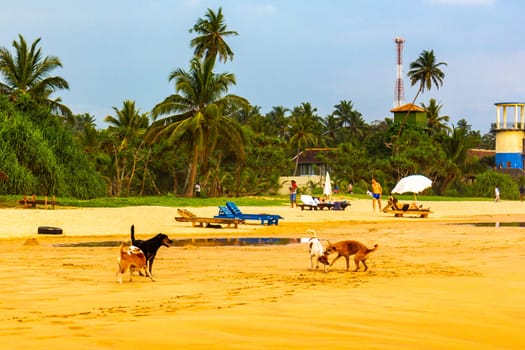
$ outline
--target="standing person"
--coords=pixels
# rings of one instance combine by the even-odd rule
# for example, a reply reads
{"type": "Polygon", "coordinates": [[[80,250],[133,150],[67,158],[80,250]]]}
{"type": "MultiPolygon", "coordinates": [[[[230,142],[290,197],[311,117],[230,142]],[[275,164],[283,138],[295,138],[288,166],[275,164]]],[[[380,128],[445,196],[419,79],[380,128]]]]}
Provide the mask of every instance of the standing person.
{"type": "Polygon", "coordinates": [[[499,186],[496,186],[495,189],[495,202],[499,202],[500,200],[500,191],[499,186]]]}
{"type": "Polygon", "coordinates": [[[198,181],[195,185],[195,196],[198,198],[202,197],[201,196],[201,187],[199,182],[198,181]]]}
{"type": "Polygon", "coordinates": [[[353,194],[353,187],[352,183],[350,183],[348,184],[347,193],[349,194],[353,194]]]}
{"type": "Polygon", "coordinates": [[[297,190],[298,187],[295,180],[292,180],[289,188],[290,198],[291,207],[297,206],[296,202],[297,190]]]}
{"type": "Polygon", "coordinates": [[[522,184],[519,189],[520,201],[523,202],[525,195],[525,188],[523,184],[522,184]]]}
{"type": "Polygon", "coordinates": [[[378,210],[381,211],[381,204],[382,188],[379,182],[376,181],[373,177],[371,182],[372,186],[372,193],[373,209],[375,212],[376,202],[377,200],[378,206],[378,210]]]}

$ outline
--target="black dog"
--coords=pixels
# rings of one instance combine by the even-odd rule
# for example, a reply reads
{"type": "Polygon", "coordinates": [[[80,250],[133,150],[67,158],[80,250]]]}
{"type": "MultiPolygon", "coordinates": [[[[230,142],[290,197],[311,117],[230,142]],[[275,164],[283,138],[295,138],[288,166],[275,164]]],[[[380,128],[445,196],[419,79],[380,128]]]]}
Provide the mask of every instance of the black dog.
{"type": "Polygon", "coordinates": [[[168,237],[168,236],[162,233],[157,234],[156,236],[150,239],[146,240],[139,240],[135,239],[134,230],[134,224],[131,227],[131,237],[132,245],[136,246],[142,250],[146,257],[147,267],[151,276],[152,272],[152,266],[156,255],[158,250],[162,246],[170,247],[168,246],[174,242],[168,237]]]}

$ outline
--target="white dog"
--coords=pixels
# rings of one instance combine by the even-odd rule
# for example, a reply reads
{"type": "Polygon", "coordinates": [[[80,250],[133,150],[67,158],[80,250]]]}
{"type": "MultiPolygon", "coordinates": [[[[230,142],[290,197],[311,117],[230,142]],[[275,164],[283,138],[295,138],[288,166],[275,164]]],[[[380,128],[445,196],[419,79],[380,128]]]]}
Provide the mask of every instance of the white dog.
{"type": "Polygon", "coordinates": [[[327,256],[324,253],[325,250],[322,244],[316,235],[316,231],[312,230],[308,230],[309,233],[313,233],[313,237],[310,238],[308,242],[309,249],[310,265],[310,269],[313,269],[313,258],[316,257],[316,268],[319,268],[319,262],[324,263],[324,270],[326,273],[328,262],[327,256]]]}

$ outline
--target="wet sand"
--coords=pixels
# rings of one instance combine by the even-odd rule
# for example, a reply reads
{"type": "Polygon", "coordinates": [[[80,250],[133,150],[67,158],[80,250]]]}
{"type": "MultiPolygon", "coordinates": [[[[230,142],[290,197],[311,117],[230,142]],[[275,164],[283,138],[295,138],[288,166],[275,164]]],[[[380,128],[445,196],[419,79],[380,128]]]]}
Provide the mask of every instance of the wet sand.
{"type": "MultiPolygon", "coordinates": [[[[3,296],[0,302],[0,344],[7,349],[169,349],[299,349],[319,347],[334,349],[350,348],[375,349],[522,349],[525,345],[522,329],[525,308],[525,226],[510,226],[506,223],[525,223],[525,202],[429,202],[433,213],[426,219],[413,217],[395,218],[391,215],[373,212],[369,200],[356,200],[344,211],[307,211],[286,207],[241,207],[247,213],[276,213],[284,217],[277,226],[261,226],[256,223],[221,229],[193,228],[190,224],[175,222],[176,208],[150,207],[39,210],[27,209],[1,209],[0,242],[0,290],[3,296]],[[153,270],[157,283],[137,275],[132,282],[117,283],[115,274],[118,246],[66,246],[86,242],[116,242],[129,239],[129,227],[135,225],[138,238],[148,238],[159,232],[167,233],[172,239],[261,237],[308,238],[307,230],[314,229],[323,242],[355,238],[369,246],[377,243],[380,248],[369,257],[367,272],[346,272],[343,258],[326,272],[308,269],[307,245],[303,243],[254,246],[201,246],[193,244],[160,248],[153,270]],[[38,226],[56,226],[64,229],[64,235],[37,235],[38,226]],[[482,221],[488,226],[477,226],[482,221]]],[[[214,216],[218,208],[188,208],[200,216],[214,216]]]]}

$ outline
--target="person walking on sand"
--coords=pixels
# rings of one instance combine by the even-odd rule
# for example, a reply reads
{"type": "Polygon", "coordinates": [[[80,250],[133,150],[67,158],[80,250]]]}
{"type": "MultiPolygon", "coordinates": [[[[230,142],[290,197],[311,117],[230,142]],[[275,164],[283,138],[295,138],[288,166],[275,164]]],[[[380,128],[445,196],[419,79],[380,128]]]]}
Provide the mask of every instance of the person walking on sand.
{"type": "Polygon", "coordinates": [[[500,191],[499,186],[496,186],[495,189],[495,202],[499,202],[500,200],[500,191]]]}
{"type": "Polygon", "coordinates": [[[295,206],[293,205],[297,206],[296,202],[297,190],[297,185],[294,179],[293,181],[292,179],[291,184],[289,187],[290,201],[292,209],[295,206]]]}
{"type": "Polygon", "coordinates": [[[376,181],[375,178],[372,178],[372,183],[371,181],[372,187],[372,195],[373,209],[375,212],[376,202],[377,201],[378,206],[378,210],[381,211],[381,204],[382,188],[379,182],[376,181]]]}

